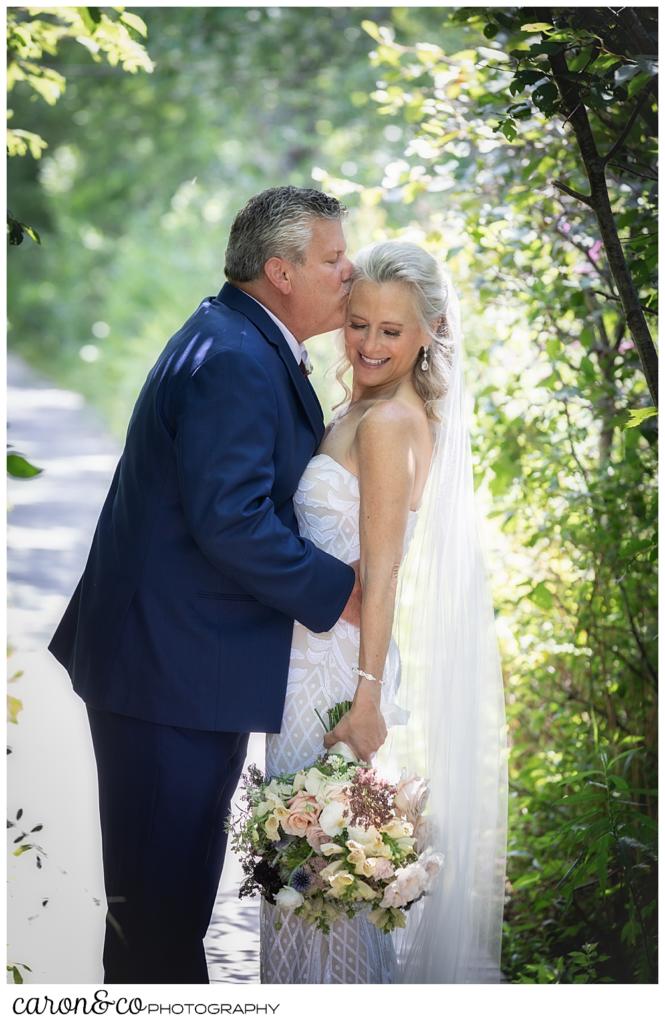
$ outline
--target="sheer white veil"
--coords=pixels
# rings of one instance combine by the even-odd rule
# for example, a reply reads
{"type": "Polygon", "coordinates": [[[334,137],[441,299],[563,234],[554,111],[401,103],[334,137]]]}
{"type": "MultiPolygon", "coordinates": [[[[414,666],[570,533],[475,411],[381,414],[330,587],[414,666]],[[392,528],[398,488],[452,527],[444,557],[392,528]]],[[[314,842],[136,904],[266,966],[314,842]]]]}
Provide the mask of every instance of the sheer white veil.
{"type": "Polygon", "coordinates": [[[435,828],[429,844],[445,858],[431,892],[409,909],[406,928],[393,931],[399,961],[399,983],[499,983],[505,875],[507,800],[507,739],[502,677],[490,587],[487,576],[474,490],[465,388],[460,303],[450,277],[444,273],[446,317],[454,344],[447,393],[436,403],[438,421],[434,453],[414,535],[401,569],[395,630],[402,663],[398,702],[411,712],[408,725],[392,729],[386,756],[429,779],[430,793],[427,811],[435,828]]]}

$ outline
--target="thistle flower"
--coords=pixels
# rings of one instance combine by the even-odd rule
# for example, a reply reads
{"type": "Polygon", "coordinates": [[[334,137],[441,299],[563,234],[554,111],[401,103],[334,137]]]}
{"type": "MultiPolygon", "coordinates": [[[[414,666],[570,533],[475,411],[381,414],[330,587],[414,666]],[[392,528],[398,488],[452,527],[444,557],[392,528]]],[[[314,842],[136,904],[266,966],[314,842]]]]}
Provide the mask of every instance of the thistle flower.
{"type": "Polygon", "coordinates": [[[289,885],[295,890],[300,893],[305,894],[309,891],[312,886],[314,878],[311,871],[306,866],[302,865],[293,870],[289,880],[289,885]]]}

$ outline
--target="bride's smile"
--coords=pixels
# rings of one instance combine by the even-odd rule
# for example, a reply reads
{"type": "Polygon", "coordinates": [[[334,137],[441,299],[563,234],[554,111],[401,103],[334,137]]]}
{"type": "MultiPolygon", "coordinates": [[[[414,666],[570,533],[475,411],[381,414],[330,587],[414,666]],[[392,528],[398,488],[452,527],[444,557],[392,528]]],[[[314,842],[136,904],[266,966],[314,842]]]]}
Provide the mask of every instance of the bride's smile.
{"type": "Polygon", "coordinates": [[[345,350],[353,371],[354,383],[354,400],[370,396],[366,393],[371,389],[372,396],[378,397],[410,377],[415,364],[429,340],[418,317],[411,288],[408,284],[397,281],[388,281],[380,283],[358,280],[353,285],[350,296],[345,327],[345,350]]]}

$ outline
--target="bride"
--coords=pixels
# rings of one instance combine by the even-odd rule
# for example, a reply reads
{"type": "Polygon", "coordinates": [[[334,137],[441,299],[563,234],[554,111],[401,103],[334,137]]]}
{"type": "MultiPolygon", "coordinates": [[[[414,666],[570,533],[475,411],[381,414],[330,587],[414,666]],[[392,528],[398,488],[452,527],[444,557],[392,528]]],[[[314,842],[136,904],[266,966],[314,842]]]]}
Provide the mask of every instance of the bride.
{"type": "Polygon", "coordinates": [[[346,404],[327,429],[318,453],[310,460],[293,499],[301,534],[348,564],[359,560],[363,594],[360,629],[341,619],[328,633],[314,634],[297,622],[294,626],[286,700],[281,731],[266,737],[266,773],[296,772],[341,739],[366,761],[379,750],[386,767],[405,766],[430,780],[431,846],[444,854],[444,865],[434,890],[407,913],[407,927],[386,936],[362,915],[334,922],[327,935],[261,899],[261,980],[265,983],[293,983],[498,982],[505,864],[507,774],[504,704],[491,598],[477,532],[464,388],[459,307],[454,289],[434,258],[412,242],[385,241],[358,254],[344,332],[345,361],[337,377],[352,369],[352,388],[346,404]],[[352,700],[352,708],[327,735],[318,716],[341,700],[352,700]]]}

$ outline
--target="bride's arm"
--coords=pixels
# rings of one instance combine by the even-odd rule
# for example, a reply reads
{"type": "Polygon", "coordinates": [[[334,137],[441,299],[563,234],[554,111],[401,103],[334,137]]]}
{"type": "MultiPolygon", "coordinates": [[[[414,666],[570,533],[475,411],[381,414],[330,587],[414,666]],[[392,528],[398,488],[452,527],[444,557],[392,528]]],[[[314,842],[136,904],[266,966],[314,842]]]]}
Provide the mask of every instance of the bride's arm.
{"type": "MultiPolygon", "coordinates": [[[[360,576],[362,587],[360,631],[359,668],[381,680],[392,631],[398,575],[415,475],[412,414],[399,402],[383,402],[374,406],[362,419],[356,437],[355,448],[359,469],[360,496],[360,576]]],[[[342,738],[364,759],[368,759],[385,740],[386,730],[379,708],[381,684],[359,677],[352,709],[329,736],[332,742],[342,738]]]]}

